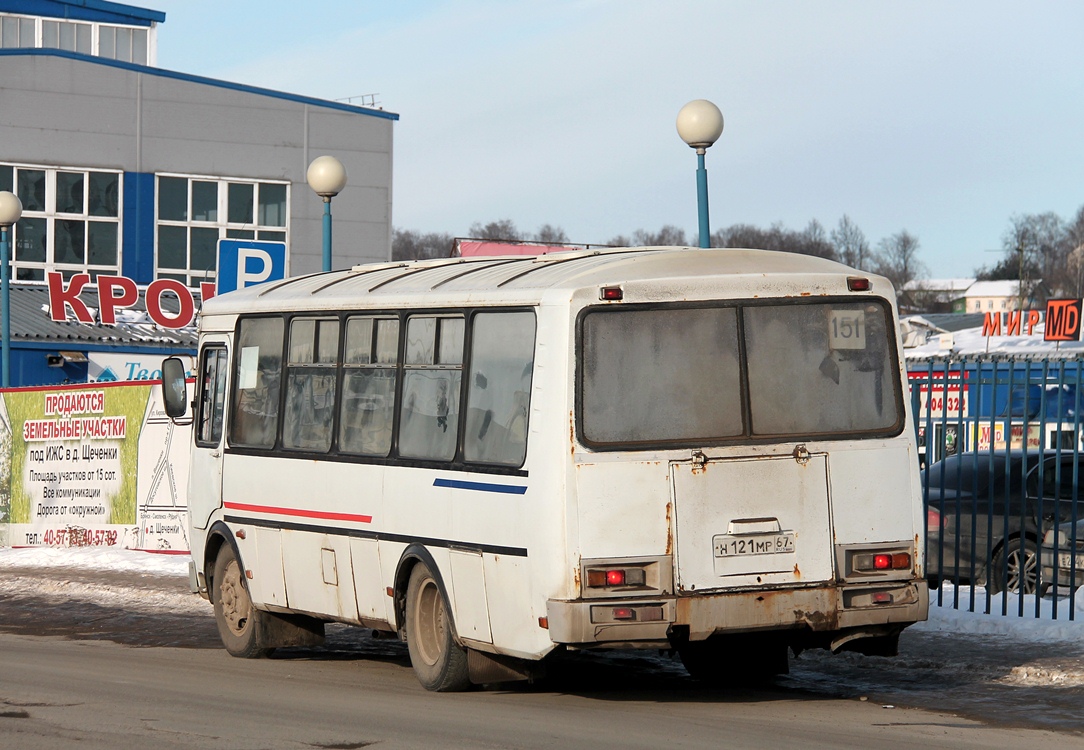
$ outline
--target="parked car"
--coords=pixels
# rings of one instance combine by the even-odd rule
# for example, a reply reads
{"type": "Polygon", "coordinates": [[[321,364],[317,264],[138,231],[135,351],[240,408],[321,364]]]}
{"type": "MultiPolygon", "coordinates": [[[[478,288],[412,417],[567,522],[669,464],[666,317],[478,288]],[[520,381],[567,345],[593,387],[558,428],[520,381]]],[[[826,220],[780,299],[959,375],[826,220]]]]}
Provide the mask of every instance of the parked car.
{"type": "Polygon", "coordinates": [[[1046,587],[1056,583],[1060,593],[1068,593],[1070,589],[1084,585],[1084,518],[1074,523],[1070,521],[1049,529],[1044,534],[1040,548],[1041,580],[1046,587]]]}
{"type": "Polygon", "coordinates": [[[1072,508],[1082,493],[1080,485],[1084,485],[1084,454],[1075,456],[1071,451],[1024,454],[1020,451],[959,453],[937,462],[922,471],[928,525],[926,563],[927,574],[934,585],[944,579],[985,585],[993,594],[1003,591],[1035,593],[1040,587],[1039,542],[1043,531],[1053,527],[1056,519],[1063,521],[1073,517],[1072,508]],[[1076,464],[1079,481],[1074,487],[1073,477],[1076,464]]]}

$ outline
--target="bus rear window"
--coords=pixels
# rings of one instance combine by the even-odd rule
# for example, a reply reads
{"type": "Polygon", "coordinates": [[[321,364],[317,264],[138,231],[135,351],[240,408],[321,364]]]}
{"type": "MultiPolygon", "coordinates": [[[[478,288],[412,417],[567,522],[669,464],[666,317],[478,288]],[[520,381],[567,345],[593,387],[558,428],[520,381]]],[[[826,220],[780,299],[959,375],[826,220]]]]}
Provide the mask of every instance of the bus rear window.
{"type": "Polygon", "coordinates": [[[889,307],[879,301],[770,304],[702,308],[606,309],[590,311],[582,321],[580,425],[585,442],[594,446],[700,444],[748,439],[796,439],[818,436],[896,434],[901,428],[899,373],[889,335],[889,307]]]}
{"type": "Polygon", "coordinates": [[[583,432],[588,442],[620,444],[714,439],[741,436],[742,424],[737,315],[735,307],[703,309],[607,310],[589,313],[583,320],[583,432]]]}
{"type": "Polygon", "coordinates": [[[887,335],[886,311],[879,303],[848,303],[756,306],[744,308],[744,329],[747,359],[752,435],[789,436],[856,433],[892,429],[899,418],[896,398],[899,376],[887,335]]]}

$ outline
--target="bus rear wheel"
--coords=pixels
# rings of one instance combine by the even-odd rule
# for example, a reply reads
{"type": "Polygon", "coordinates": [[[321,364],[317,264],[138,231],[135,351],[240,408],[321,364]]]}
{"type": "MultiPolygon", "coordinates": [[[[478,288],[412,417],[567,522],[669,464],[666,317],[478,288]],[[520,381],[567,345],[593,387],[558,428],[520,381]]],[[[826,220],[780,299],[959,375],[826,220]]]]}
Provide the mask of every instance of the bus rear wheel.
{"type": "Polygon", "coordinates": [[[449,609],[436,578],[425,564],[419,562],[412,570],[408,582],[406,602],[406,631],[408,648],[412,666],[421,684],[428,690],[440,692],[464,691],[470,687],[466,650],[455,643],[449,609]]]}
{"type": "Polygon", "coordinates": [[[261,646],[258,637],[261,613],[253,607],[241,567],[231,547],[227,543],[220,550],[216,560],[214,571],[214,611],[219,634],[227,651],[233,656],[243,658],[261,658],[270,654],[274,649],[261,646]]]}

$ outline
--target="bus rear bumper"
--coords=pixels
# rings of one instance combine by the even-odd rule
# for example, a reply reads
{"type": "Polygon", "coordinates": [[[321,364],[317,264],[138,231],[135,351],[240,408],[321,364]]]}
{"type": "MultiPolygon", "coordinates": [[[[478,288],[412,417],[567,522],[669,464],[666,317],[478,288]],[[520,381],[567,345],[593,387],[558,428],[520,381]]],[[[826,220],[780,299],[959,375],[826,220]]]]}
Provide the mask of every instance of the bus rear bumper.
{"type": "Polygon", "coordinates": [[[669,641],[674,627],[687,628],[689,641],[703,640],[717,633],[797,629],[802,628],[821,633],[826,633],[884,626],[904,626],[927,619],[929,603],[925,581],[906,581],[869,586],[828,587],[782,590],[758,590],[643,600],[572,601],[549,600],[547,608],[549,635],[555,643],[572,645],[649,646],[669,641]]]}

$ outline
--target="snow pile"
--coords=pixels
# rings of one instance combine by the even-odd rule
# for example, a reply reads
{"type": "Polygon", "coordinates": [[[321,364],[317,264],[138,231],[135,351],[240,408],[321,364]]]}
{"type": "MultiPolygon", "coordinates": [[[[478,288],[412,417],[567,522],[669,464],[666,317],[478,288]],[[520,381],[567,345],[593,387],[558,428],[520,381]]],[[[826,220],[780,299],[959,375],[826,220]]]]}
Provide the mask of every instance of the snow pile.
{"type": "Polygon", "coordinates": [[[1001,635],[1017,640],[1052,642],[1070,642],[1078,644],[1084,639],[1084,590],[1078,590],[1074,598],[1075,609],[1072,613],[1074,619],[1070,621],[1070,601],[1067,591],[1061,591],[1058,601],[1048,597],[1038,599],[1039,614],[1036,618],[1036,596],[1024,595],[1021,615],[1021,595],[1009,594],[1004,596],[1000,594],[989,597],[990,614],[986,614],[987,602],[986,589],[979,587],[973,592],[975,613],[969,611],[972,593],[970,586],[959,586],[958,603],[951,583],[944,583],[941,594],[942,606],[937,605],[937,590],[930,592],[930,612],[928,622],[916,624],[915,629],[937,632],[1001,635]]]}
{"type": "Polygon", "coordinates": [[[904,355],[907,360],[925,360],[931,357],[960,356],[974,356],[991,354],[1057,358],[1062,357],[1075,357],[1084,352],[1084,341],[1054,342],[1045,341],[1043,336],[1044,324],[1038,324],[1031,335],[1001,336],[984,336],[981,328],[966,329],[953,332],[951,349],[942,349],[939,336],[932,336],[921,346],[905,349],[904,355]]]}
{"type": "Polygon", "coordinates": [[[189,556],[185,555],[166,555],[126,549],[99,547],[76,547],[68,548],[46,547],[29,548],[0,548],[0,570],[12,570],[32,568],[76,568],[90,570],[107,570],[119,572],[129,572],[160,576],[178,576],[187,577],[189,556]]]}

